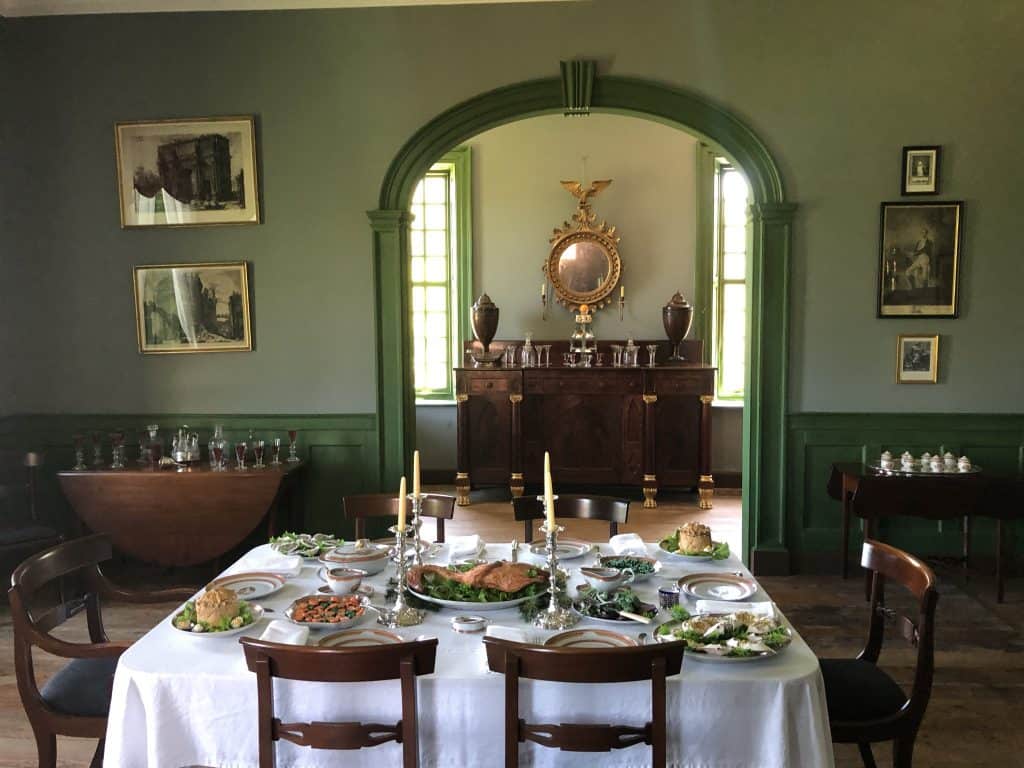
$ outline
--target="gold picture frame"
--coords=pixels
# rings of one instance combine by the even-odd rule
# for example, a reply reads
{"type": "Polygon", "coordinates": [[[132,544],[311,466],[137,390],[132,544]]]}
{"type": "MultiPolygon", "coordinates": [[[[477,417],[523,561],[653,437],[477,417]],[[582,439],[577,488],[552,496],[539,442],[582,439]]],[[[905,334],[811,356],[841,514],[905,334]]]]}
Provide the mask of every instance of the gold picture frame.
{"type": "Polygon", "coordinates": [[[119,122],[114,127],[120,218],[122,229],[257,224],[261,221],[256,153],[255,120],[253,116],[230,116],[119,122]]]}
{"type": "Polygon", "coordinates": [[[247,261],[137,266],[133,270],[136,326],[139,352],[143,354],[167,354],[252,351],[252,342],[247,261]]]}
{"type": "Polygon", "coordinates": [[[897,338],[896,371],[896,384],[935,384],[938,380],[939,350],[939,335],[901,334],[897,338]]]}

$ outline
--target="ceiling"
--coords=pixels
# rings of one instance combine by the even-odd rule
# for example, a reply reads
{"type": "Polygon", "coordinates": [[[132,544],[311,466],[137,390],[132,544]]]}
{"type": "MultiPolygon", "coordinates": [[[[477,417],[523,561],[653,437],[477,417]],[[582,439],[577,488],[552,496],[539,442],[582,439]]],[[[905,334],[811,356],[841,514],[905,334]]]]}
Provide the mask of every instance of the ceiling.
{"type": "Polygon", "coordinates": [[[565,1],[561,0],[0,0],[0,16],[14,17],[31,16],[124,13],[234,11],[288,10],[335,8],[384,7],[477,4],[504,2],[528,3],[565,1]]]}

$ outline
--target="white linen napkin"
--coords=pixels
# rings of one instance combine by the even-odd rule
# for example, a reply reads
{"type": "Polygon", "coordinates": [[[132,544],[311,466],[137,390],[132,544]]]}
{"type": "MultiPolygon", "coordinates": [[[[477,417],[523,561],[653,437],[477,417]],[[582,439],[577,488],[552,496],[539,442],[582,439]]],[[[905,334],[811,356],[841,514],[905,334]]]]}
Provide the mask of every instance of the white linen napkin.
{"type": "Polygon", "coordinates": [[[283,620],[274,620],[269,623],[259,639],[272,642],[300,645],[306,645],[311,629],[307,626],[299,626],[283,620]]]}
{"type": "Polygon", "coordinates": [[[454,536],[448,540],[448,544],[449,560],[455,560],[471,558],[478,556],[483,545],[483,541],[479,535],[473,534],[474,535],[454,536]]]}
{"type": "Polygon", "coordinates": [[[297,555],[289,556],[276,552],[268,546],[256,548],[240,558],[230,570],[233,574],[248,571],[259,571],[279,573],[291,577],[297,577],[301,571],[303,563],[302,557],[297,555]]]}
{"type": "Polygon", "coordinates": [[[490,625],[486,627],[485,636],[494,637],[504,640],[521,643],[531,643],[532,639],[528,633],[522,629],[497,625],[490,625]]]}
{"type": "Polygon", "coordinates": [[[719,614],[746,611],[760,616],[773,617],[775,613],[774,603],[770,601],[750,602],[740,602],[716,600],[702,600],[696,600],[696,609],[698,614],[719,614]]]}
{"type": "Polygon", "coordinates": [[[609,544],[613,552],[617,555],[633,554],[638,555],[647,555],[647,549],[641,537],[635,533],[617,534],[609,539],[609,544]]]}

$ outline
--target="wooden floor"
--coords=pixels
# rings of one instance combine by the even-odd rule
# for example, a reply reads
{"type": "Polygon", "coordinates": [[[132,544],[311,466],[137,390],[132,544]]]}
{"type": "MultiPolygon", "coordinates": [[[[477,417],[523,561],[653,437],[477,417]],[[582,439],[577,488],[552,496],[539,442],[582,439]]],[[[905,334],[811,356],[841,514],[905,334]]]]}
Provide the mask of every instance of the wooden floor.
{"type": "MultiPolygon", "coordinates": [[[[958,571],[940,572],[940,597],[937,626],[937,667],[935,689],[918,741],[915,764],[921,768],[1024,766],[1024,731],[1018,726],[1024,719],[1024,579],[1009,581],[1007,603],[998,607],[991,602],[991,584],[980,576],[966,584],[958,571]]],[[[761,579],[763,584],[819,656],[849,657],[862,646],[867,618],[859,579],[843,581],[833,576],[797,576],[761,579]]],[[[0,606],[0,764],[3,768],[35,766],[35,745],[22,711],[14,680],[10,615],[0,606]]],[[[735,547],[739,544],[739,496],[718,496],[714,510],[699,511],[691,498],[684,497],[663,499],[657,510],[644,510],[634,503],[626,530],[636,531],[648,539],[659,537],[683,521],[696,518],[710,523],[716,538],[723,538],[735,547]]],[[[459,508],[450,534],[477,532],[490,540],[507,540],[523,532],[511,520],[507,501],[486,501],[480,496],[471,507],[459,508]]],[[[170,605],[138,607],[111,604],[104,610],[109,634],[116,639],[137,638],[172,609],[170,605]]],[[[887,638],[896,651],[882,656],[887,669],[905,686],[909,684],[914,656],[893,638],[887,638]]],[[[59,766],[87,766],[94,744],[85,740],[59,739],[59,766]]],[[[594,523],[569,523],[571,534],[596,540],[606,538],[607,528],[594,523]]],[[[835,748],[838,768],[861,765],[855,749],[840,745],[835,748]]],[[[41,654],[38,664],[43,679],[57,667],[52,658],[41,654]]],[[[76,625],[63,634],[70,639],[85,639],[84,626],[76,625]]],[[[889,763],[889,748],[881,745],[875,752],[881,766],[889,763]]]]}

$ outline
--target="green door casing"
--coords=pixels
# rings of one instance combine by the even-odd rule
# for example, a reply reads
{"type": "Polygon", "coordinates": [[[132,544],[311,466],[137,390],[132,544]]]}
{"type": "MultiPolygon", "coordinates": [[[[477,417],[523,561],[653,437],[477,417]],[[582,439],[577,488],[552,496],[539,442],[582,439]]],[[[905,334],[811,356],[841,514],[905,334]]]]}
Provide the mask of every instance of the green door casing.
{"type": "MultiPolygon", "coordinates": [[[[752,192],[747,334],[749,342],[744,420],[743,481],[743,557],[757,572],[786,573],[789,569],[785,507],[786,429],[789,267],[794,204],[787,202],[779,169],[764,144],[750,128],[726,110],[699,96],[651,80],[599,75],[594,81],[590,110],[636,116],[667,124],[717,144],[746,177],[752,192]]],[[[409,207],[415,186],[431,164],[447,151],[483,131],[527,117],[564,112],[562,79],[551,77],[507,86],[476,96],[441,113],[417,131],[399,151],[389,167],[382,184],[377,210],[368,212],[373,232],[373,257],[376,312],[379,445],[383,488],[397,488],[399,477],[408,471],[415,439],[415,415],[410,338],[409,241],[409,207]]]]}

